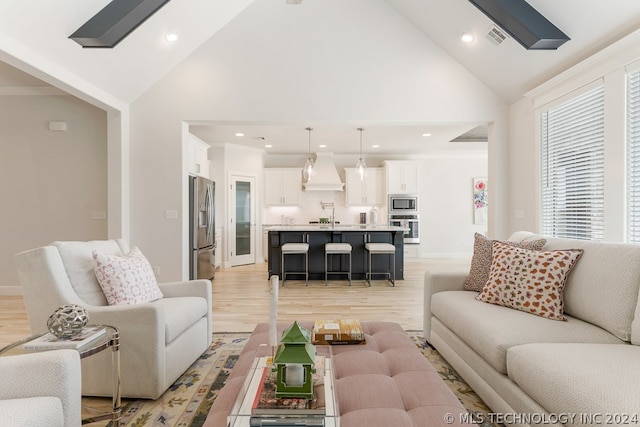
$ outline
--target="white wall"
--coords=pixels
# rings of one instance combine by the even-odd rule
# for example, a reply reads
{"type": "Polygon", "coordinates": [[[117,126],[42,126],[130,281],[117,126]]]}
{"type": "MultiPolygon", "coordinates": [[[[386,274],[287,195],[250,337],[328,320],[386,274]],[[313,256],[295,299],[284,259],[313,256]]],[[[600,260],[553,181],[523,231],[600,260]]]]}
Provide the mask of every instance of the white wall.
{"type": "MultiPolygon", "coordinates": [[[[490,123],[495,132],[489,151],[506,152],[508,111],[506,105],[482,83],[399,15],[384,0],[325,0],[339,3],[344,13],[337,15],[322,7],[323,2],[310,3],[304,8],[281,8],[281,21],[264,22],[263,8],[276,7],[273,2],[255,2],[131,106],[131,152],[132,240],[149,252],[148,256],[161,265],[161,281],[184,277],[180,262],[184,250],[181,221],[164,220],[164,209],[180,209],[183,190],[181,186],[181,122],[203,120],[280,123],[316,123],[327,121],[350,123],[419,123],[468,122],[490,123]]],[[[506,180],[491,181],[495,171],[489,170],[489,181],[493,182],[494,208],[499,211],[505,197],[506,180]]],[[[489,224],[489,232],[500,232],[501,223],[489,224]]]]}
{"type": "Polygon", "coordinates": [[[47,244],[55,240],[78,240],[103,239],[107,237],[107,219],[91,220],[92,212],[107,212],[107,116],[105,112],[72,96],[0,96],[0,199],[5,208],[0,217],[0,293],[19,293],[17,276],[13,257],[18,252],[47,244]],[[66,132],[48,131],[48,121],[66,121],[68,128],[66,132]]]}

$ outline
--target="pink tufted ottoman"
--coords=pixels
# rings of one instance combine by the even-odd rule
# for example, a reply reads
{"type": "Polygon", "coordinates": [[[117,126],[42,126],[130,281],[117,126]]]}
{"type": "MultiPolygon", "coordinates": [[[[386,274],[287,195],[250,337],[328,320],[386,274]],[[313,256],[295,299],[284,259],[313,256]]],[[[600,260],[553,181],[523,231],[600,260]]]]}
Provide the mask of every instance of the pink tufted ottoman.
{"type": "MultiPolygon", "coordinates": [[[[332,346],[341,418],[340,427],[413,427],[461,425],[461,416],[466,410],[417,348],[414,343],[398,324],[386,322],[362,322],[367,344],[332,346]]],[[[256,326],[228,380],[216,399],[205,422],[204,427],[226,427],[228,414],[244,381],[259,346],[268,343],[268,324],[263,323],[256,326]]],[[[305,327],[311,329],[314,322],[299,322],[305,327]]],[[[280,332],[291,325],[283,323],[278,325],[280,332]]]]}

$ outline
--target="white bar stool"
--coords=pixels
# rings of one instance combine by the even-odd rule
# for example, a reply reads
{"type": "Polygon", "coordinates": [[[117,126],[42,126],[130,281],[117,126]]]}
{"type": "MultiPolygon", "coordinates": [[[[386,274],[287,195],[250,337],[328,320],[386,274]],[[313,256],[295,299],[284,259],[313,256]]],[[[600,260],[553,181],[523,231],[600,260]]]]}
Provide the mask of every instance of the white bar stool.
{"type": "Polygon", "coordinates": [[[352,248],[351,244],[347,243],[325,243],[325,287],[328,281],[326,277],[330,274],[348,274],[349,285],[351,286],[351,268],[352,264],[351,259],[352,248]],[[348,271],[328,271],[328,255],[348,255],[349,261],[349,267],[348,271]]]}
{"type": "Polygon", "coordinates": [[[281,246],[281,258],[282,280],[283,287],[286,279],[286,274],[305,274],[305,281],[308,286],[308,259],[309,243],[286,243],[281,246]],[[285,255],[305,255],[305,271],[286,271],[285,266],[285,255]]]}
{"type": "Polygon", "coordinates": [[[390,284],[395,287],[395,255],[396,249],[393,244],[385,243],[365,243],[365,249],[368,254],[368,271],[365,275],[365,280],[371,287],[371,280],[372,274],[383,274],[388,275],[390,284]],[[390,255],[392,260],[391,271],[389,272],[372,272],[372,255],[390,255]]]}

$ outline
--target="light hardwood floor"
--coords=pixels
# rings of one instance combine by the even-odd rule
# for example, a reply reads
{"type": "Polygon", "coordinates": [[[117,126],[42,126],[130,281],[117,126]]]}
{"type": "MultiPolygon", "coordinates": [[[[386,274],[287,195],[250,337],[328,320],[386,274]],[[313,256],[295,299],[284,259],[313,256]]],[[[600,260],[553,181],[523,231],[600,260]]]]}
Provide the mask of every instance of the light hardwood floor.
{"type": "MultiPolygon", "coordinates": [[[[354,318],[366,321],[382,320],[398,322],[405,330],[422,330],[423,312],[423,272],[431,265],[455,265],[465,261],[453,259],[406,260],[404,280],[398,280],[395,287],[391,287],[385,280],[373,281],[370,288],[362,281],[354,281],[351,287],[346,280],[339,280],[340,276],[336,276],[325,286],[323,281],[310,281],[307,287],[303,281],[287,280],[285,286],[279,289],[278,321],[289,322],[295,320],[354,318]]],[[[217,270],[213,284],[213,332],[250,332],[257,323],[268,321],[270,289],[270,282],[267,277],[266,262],[217,270]]],[[[22,297],[16,296],[0,296],[0,347],[31,334],[22,297]]]]}

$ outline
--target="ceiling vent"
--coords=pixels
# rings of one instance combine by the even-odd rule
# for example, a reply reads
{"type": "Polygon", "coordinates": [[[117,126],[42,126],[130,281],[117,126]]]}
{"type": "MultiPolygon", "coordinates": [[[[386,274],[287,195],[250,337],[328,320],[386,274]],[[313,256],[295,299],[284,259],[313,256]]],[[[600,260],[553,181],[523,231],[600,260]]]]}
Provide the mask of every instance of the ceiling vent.
{"type": "Polygon", "coordinates": [[[524,0],[468,0],[496,24],[528,50],[554,50],[571,39],[524,0]]]}
{"type": "Polygon", "coordinates": [[[69,38],[75,41],[85,48],[113,48],[124,38],[170,0],[113,0],[93,17],[72,34],[69,38]]]}
{"type": "Polygon", "coordinates": [[[508,36],[502,31],[495,26],[492,26],[488,31],[486,35],[486,36],[490,41],[496,45],[500,45],[508,36]]]}

